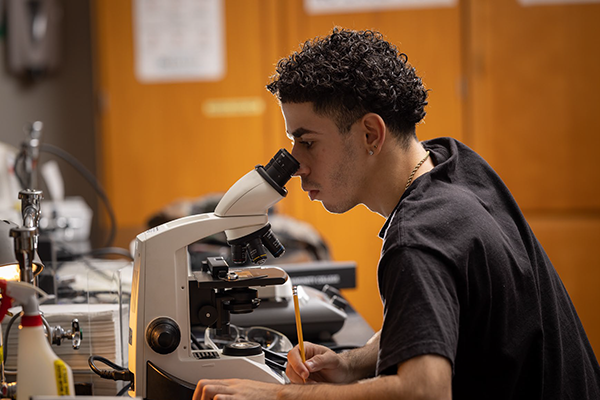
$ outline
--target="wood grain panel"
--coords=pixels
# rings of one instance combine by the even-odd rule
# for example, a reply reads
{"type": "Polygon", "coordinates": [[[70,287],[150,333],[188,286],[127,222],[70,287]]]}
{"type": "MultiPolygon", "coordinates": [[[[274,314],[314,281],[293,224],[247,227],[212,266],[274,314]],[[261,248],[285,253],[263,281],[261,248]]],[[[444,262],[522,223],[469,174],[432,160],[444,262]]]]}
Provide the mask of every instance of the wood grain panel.
{"type": "Polygon", "coordinates": [[[600,293],[598,289],[600,282],[600,260],[595,254],[595,249],[600,245],[600,215],[558,216],[542,216],[536,214],[528,216],[531,227],[553,263],[570,295],[596,354],[600,354],[600,320],[597,307],[600,303],[600,293]]]}
{"type": "Polygon", "coordinates": [[[505,180],[524,209],[559,211],[575,209],[588,210],[600,209],[600,170],[594,157],[588,156],[589,150],[600,147],[600,121],[597,117],[600,107],[597,94],[600,90],[600,77],[597,66],[600,62],[600,54],[597,50],[600,33],[600,4],[582,4],[522,7],[515,0],[483,0],[470,2],[470,17],[469,68],[470,73],[469,128],[473,133],[473,145],[495,168],[505,180]]]}
{"type": "Polygon", "coordinates": [[[97,13],[99,76],[98,89],[104,104],[100,116],[103,146],[104,180],[114,205],[118,220],[122,226],[140,225],[151,214],[169,202],[181,197],[194,197],[207,193],[224,190],[259,162],[266,162],[272,153],[264,143],[264,113],[252,116],[214,117],[203,112],[203,105],[210,101],[243,98],[260,99],[263,103],[267,97],[264,88],[266,80],[262,66],[265,51],[261,35],[262,15],[257,1],[236,2],[235,7],[225,7],[225,22],[228,27],[226,34],[227,51],[226,76],[221,80],[213,82],[197,82],[142,84],[135,79],[133,65],[132,5],[130,1],[103,0],[96,3],[97,13]]]}

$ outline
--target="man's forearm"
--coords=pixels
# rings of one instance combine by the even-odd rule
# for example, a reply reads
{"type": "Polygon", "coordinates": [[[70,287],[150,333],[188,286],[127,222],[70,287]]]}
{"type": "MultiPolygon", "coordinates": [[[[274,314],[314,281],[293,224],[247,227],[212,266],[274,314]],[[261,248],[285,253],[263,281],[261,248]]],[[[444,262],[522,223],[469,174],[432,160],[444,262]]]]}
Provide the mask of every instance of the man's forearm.
{"type": "Polygon", "coordinates": [[[286,385],[282,386],[277,395],[277,400],[312,400],[317,399],[338,400],[362,400],[375,399],[379,400],[392,399],[399,399],[398,394],[401,393],[397,376],[388,376],[375,378],[368,380],[363,383],[358,382],[351,384],[307,384],[303,385],[297,384],[286,385]]]}
{"type": "Polygon", "coordinates": [[[452,396],[451,388],[452,370],[449,360],[441,356],[433,355],[422,355],[408,360],[400,365],[396,375],[381,376],[349,384],[296,384],[284,385],[277,388],[276,400],[306,400],[323,399],[332,400],[341,399],[345,400],[394,399],[410,400],[414,399],[451,400],[452,396]]]}
{"type": "Polygon", "coordinates": [[[348,383],[357,381],[358,380],[373,377],[375,374],[377,360],[379,347],[379,340],[380,332],[378,331],[363,347],[355,349],[342,353],[341,355],[348,363],[353,374],[350,378],[351,378],[348,383]]]}

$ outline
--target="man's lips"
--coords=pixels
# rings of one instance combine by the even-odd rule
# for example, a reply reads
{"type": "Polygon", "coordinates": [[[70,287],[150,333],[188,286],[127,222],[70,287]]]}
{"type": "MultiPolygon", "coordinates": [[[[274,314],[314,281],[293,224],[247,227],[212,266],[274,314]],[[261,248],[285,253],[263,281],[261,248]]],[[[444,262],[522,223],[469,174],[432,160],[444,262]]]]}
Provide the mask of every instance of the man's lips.
{"type": "Polygon", "coordinates": [[[308,190],[308,195],[311,201],[314,200],[319,192],[319,190],[308,190]]]}
{"type": "Polygon", "coordinates": [[[307,192],[308,195],[311,201],[315,199],[319,192],[320,192],[319,185],[315,184],[312,182],[303,179],[302,184],[302,190],[306,192],[307,192]]]}

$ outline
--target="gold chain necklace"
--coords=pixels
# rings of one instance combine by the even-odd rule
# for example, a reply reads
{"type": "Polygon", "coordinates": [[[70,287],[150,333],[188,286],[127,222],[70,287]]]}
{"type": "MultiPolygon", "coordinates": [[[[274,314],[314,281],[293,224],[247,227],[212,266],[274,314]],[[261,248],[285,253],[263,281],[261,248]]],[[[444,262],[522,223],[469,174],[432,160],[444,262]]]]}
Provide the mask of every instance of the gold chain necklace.
{"type": "Polygon", "coordinates": [[[406,184],[405,189],[406,190],[410,185],[411,184],[414,177],[414,176],[418,170],[427,159],[429,157],[430,151],[427,151],[425,156],[415,167],[411,173],[406,184]]]}

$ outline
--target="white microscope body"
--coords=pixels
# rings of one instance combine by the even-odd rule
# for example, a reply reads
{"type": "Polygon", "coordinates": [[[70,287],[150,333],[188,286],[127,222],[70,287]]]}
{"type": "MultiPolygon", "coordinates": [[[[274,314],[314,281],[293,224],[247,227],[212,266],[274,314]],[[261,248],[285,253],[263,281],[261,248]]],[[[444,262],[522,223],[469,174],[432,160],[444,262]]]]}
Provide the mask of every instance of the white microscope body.
{"type": "Polygon", "coordinates": [[[286,151],[281,149],[266,167],[258,166],[235,183],[224,196],[213,213],[189,216],[166,223],[142,233],[136,237],[129,328],[129,370],[135,375],[130,395],[155,400],[166,398],[190,398],[198,379],[231,378],[242,378],[283,384],[283,378],[264,364],[264,355],[242,356],[226,356],[204,359],[201,352],[191,348],[191,326],[200,319],[202,325],[223,329],[229,326],[229,312],[236,312],[236,307],[256,308],[258,301],[238,305],[230,293],[237,291],[249,291],[248,286],[264,286],[282,284],[287,280],[287,274],[278,267],[262,267],[230,268],[224,272],[215,268],[192,272],[187,249],[187,245],[224,230],[233,251],[242,263],[246,250],[254,262],[261,263],[266,256],[260,240],[276,257],[283,253],[283,248],[270,232],[267,215],[268,209],[287,195],[284,186],[298,168],[298,162],[286,151]]]}

